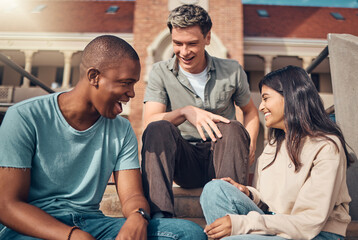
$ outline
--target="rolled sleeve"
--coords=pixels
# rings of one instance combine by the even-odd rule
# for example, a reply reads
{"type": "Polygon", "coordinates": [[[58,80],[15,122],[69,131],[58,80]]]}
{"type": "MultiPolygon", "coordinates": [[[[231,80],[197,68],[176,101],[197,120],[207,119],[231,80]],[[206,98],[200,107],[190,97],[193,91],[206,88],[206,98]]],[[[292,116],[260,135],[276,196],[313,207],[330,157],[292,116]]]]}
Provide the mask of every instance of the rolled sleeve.
{"type": "Polygon", "coordinates": [[[250,99],[250,92],[249,85],[247,80],[247,76],[243,69],[241,65],[238,65],[237,80],[237,86],[238,86],[234,95],[234,100],[236,105],[240,107],[245,106],[249,103],[250,99]]]}

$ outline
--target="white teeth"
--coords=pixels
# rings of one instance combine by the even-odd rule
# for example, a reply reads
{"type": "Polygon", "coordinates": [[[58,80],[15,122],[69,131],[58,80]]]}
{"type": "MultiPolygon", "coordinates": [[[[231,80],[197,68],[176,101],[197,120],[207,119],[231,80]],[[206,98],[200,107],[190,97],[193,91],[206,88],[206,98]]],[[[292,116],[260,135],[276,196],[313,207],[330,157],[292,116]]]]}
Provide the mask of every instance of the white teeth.
{"type": "Polygon", "coordinates": [[[192,59],[193,58],[181,58],[185,61],[188,61],[192,59]]]}
{"type": "Polygon", "coordinates": [[[268,112],[264,114],[265,117],[270,115],[272,114],[268,112]]]}
{"type": "Polygon", "coordinates": [[[119,101],[117,102],[123,105],[126,105],[127,103],[128,102],[123,102],[119,101]]]}

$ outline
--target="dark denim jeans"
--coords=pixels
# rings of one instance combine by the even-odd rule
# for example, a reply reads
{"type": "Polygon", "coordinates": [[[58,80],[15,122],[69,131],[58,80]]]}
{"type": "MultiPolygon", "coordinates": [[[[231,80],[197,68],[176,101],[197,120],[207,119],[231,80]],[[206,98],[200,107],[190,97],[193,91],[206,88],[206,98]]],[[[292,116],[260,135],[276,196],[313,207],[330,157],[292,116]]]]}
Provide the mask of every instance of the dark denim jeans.
{"type": "MultiPolygon", "coordinates": [[[[61,216],[53,216],[60,221],[70,226],[78,226],[82,230],[88,232],[98,240],[114,240],[126,219],[124,218],[115,218],[109,217],[99,214],[91,214],[69,213],[61,216]]],[[[171,239],[190,240],[196,239],[201,240],[207,239],[206,234],[204,234],[203,229],[198,225],[190,221],[181,219],[170,219],[163,218],[159,219],[153,219],[148,226],[148,240],[169,240],[171,239]]],[[[4,227],[0,223],[0,240],[34,240],[35,238],[22,235],[8,228],[4,227]]]]}
{"type": "Polygon", "coordinates": [[[205,142],[191,143],[187,141],[182,137],[178,128],[168,121],[159,121],[150,123],[143,134],[142,161],[143,187],[145,195],[150,205],[152,215],[160,210],[174,215],[174,199],[172,188],[173,181],[180,186],[184,188],[197,188],[202,187],[213,178],[229,177],[242,184],[247,184],[248,176],[248,169],[250,138],[249,134],[240,122],[232,120],[229,124],[221,123],[216,123],[223,137],[214,142],[209,141],[205,142]]]}
{"type": "MultiPolygon", "coordinates": [[[[215,221],[215,220],[224,216],[227,214],[236,214],[245,215],[252,211],[256,211],[264,215],[264,213],[256,204],[243,193],[231,184],[226,182],[222,180],[216,180],[208,183],[203,190],[200,201],[207,224],[210,224],[215,221]]],[[[266,239],[271,240],[283,240],[286,239],[278,236],[274,236],[250,234],[243,235],[238,235],[226,237],[221,240],[262,240],[266,239]]],[[[313,240],[344,240],[344,237],[333,233],[321,231],[313,240]]]]}

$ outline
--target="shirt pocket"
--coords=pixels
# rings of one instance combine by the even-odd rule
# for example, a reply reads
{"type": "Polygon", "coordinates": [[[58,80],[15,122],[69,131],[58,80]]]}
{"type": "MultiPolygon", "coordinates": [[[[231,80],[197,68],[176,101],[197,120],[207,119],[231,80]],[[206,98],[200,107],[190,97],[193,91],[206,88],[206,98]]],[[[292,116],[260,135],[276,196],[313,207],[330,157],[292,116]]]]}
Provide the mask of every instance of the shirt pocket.
{"type": "Polygon", "coordinates": [[[232,98],[233,90],[228,90],[226,91],[222,91],[218,93],[214,101],[215,106],[214,109],[215,112],[219,113],[223,110],[227,108],[228,108],[229,105],[232,104],[232,98]]]}

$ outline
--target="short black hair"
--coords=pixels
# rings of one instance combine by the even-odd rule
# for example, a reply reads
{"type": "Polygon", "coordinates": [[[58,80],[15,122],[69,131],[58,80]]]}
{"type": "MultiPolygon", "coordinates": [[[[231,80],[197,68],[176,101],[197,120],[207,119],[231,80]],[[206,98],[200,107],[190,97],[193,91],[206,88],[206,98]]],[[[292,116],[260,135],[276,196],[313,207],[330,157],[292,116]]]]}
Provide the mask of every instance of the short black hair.
{"type": "Polygon", "coordinates": [[[82,54],[80,73],[82,77],[86,69],[93,67],[102,70],[105,68],[110,67],[119,62],[123,59],[127,58],[135,61],[139,61],[138,54],[130,44],[124,40],[116,36],[110,35],[103,35],[97,37],[90,42],[85,48],[82,54]]]}

